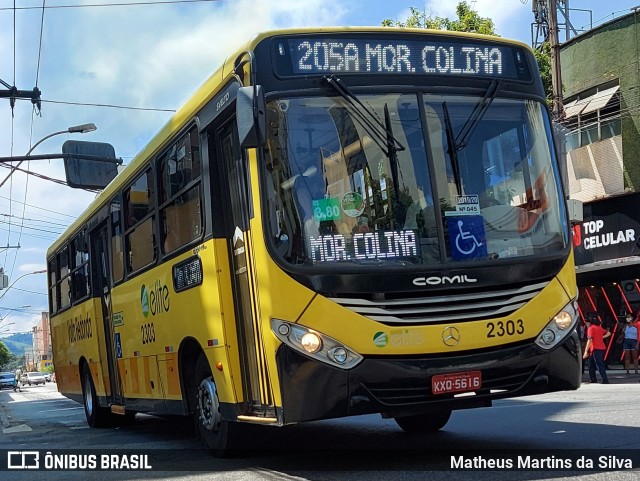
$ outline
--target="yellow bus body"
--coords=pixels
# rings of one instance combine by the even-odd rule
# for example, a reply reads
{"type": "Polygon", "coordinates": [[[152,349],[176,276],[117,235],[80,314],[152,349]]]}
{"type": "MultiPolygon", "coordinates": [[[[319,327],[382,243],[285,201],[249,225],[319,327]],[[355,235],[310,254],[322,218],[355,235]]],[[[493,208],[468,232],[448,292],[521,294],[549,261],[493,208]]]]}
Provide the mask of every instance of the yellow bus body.
{"type": "MultiPolygon", "coordinates": [[[[505,347],[532,345],[558,313],[575,300],[577,289],[572,255],[569,251],[561,267],[535,297],[504,317],[447,323],[445,327],[459,331],[459,342],[451,347],[443,342],[443,324],[386,326],[302,285],[275,261],[264,240],[269,234],[265,229],[261,166],[256,149],[246,149],[246,162],[251,188],[253,215],[244,234],[247,256],[247,292],[252,300],[253,338],[244,338],[238,307],[238,292],[234,285],[231,239],[202,233],[174,255],[161,256],[156,242],[154,262],[137,272],[129,272],[122,281],[110,282],[108,300],[94,294],[63,309],[51,309],[52,340],[58,389],[63,395],[85,403],[88,394],[83,369],[88,367],[100,408],[116,412],[137,411],[185,414],[196,413],[192,387],[199,351],[206,357],[220,405],[229,409],[222,416],[227,421],[246,421],[280,425],[307,420],[312,414],[288,415],[286,400],[292,390],[284,382],[294,385],[298,376],[304,376],[304,361],[298,361],[298,371],[287,373],[278,355],[286,349],[272,328],[276,319],[330,336],[365,358],[413,359],[422,356],[441,358],[495,352],[505,347]],[[175,267],[195,259],[201,264],[202,280],[196,287],[175,290],[175,267]],[[248,375],[243,356],[247,356],[243,340],[256,351],[256,369],[248,375]],[[526,320],[521,331],[500,335],[489,335],[515,320],[526,320]],[[112,342],[121,392],[113,392],[115,372],[109,366],[108,342],[112,342]],[[248,406],[259,401],[265,407],[263,411],[248,406]],[[252,398],[244,391],[253,380],[252,398]],[[112,334],[105,330],[105,322],[113,328],[112,334]]],[[[254,48],[274,33],[261,34],[228,58],[223,67],[213,74],[123,171],[47,251],[50,267],[61,251],[99,216],[119,194],[189,128],[196,129],[193,119],[206,109],[233,80],[234,64],[241,53],[254,48]]],[[[286,34],[389,33],[424,35],[422,30],[320,28],[289,30],[286,34]]],[[[477,35],[428,32],[441,38],[485,39],[477,35]]],[[[561,386],[575,389],[580,383],[578,375],[561,386]]],[[[523,44],[500,39],[504,44],[527,48],[523,44]]],[[[211,221],[211,213],[206,212],[205,225],[211,221]]],[[[202,199],[210,194],[200,188],[202,199]]],[[[313,385],[313,379],[305,379],[306,386],[313,385]]],[[[351,414],[347,408],[336,415],[351,414]]],[[[397,407],[388,408],[392,417],[397,407]]],[[[326,418],[335,414],[330,408],[326,418]]],[[[146,200],[135,197],[138,204],[146,200]]],[[[109,215],[101,214],[107,223],[109,215]]]]}

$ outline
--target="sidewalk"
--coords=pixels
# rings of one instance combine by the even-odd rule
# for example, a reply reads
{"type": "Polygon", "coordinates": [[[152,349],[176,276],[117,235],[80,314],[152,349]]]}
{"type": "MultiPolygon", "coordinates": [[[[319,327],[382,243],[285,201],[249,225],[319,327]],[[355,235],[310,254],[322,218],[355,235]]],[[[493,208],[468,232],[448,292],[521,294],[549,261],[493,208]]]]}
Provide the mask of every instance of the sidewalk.
{"type": "MultiPolygon", "coordinates": [[[[607,369],[607,374],[610,384],[637,384],[640,380],[640,374],[634,374],[634,370],[632,365],[629,376],[626,374],[626,370],[622,367],[615,367],[607,369]]],[[[587,366],[585,366],[581,381],[586,384],[590,383],[590,380],[587,366]]],[[[596,375],[599,384],[602,380],[598,371],[596,375]]]]}

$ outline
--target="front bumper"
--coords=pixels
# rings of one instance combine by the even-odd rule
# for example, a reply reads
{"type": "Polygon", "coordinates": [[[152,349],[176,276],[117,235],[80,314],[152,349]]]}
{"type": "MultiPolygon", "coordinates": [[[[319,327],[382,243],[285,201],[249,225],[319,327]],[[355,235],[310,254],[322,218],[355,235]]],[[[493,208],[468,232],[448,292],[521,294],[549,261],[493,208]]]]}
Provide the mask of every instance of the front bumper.
{"type": "Polygon", "coordinates": [[[373,413],[396,417],[439,410],[462,409],[489,406],[496,399],[523,396],[555,391],[578,389],[581,381],[581,355],[578,334],[574,331],[564,342],[551,351],[543,351],[530,342],[524,345],[493,349],[464,355],[446,356],[367,357],[356,367],[348,371],[341,370],[304,356],[283,344],[277,352],[278,372],[281,384],[284,422],[289,423],[373,413]],[[482,387],[472,396],[455,397],[453,393],[434,395],[431,391],[431,379],[433,375],[478,370],[482,372],[482,387]]]}

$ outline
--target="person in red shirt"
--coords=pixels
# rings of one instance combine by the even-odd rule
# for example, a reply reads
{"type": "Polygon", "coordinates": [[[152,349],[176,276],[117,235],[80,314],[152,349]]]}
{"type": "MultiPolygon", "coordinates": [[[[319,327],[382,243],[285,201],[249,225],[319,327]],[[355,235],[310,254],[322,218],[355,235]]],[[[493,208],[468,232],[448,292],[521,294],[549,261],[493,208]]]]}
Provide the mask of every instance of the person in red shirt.
{"type": "Polygon", "coordinates": [[[601,376],[603,385],[609,383],[606,371],[604,359],[606,348],[604,340],[612,334],[610,332],[601,327],[601,321],[599,317],[596,313],[592,313],[586,320],[587,330],[587,341],[582,359],[588,359],[588,365],[591,384],[597,382],[596,371],[596,367],[601,376]]]}

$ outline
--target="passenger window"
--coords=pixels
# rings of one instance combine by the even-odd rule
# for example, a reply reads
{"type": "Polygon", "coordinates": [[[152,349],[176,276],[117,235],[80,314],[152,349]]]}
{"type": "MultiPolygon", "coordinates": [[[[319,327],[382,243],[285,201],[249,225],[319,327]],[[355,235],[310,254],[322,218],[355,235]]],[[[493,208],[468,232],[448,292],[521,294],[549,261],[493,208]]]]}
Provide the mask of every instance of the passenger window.
{"type": "Polygon", "coordinates": [[[72,251],[72,294],[74,303],[87,297],[90,291],[89,266],[89,250],[85,231],[84,230],[75,237],[71,245],[72,251]]]}
{"type": "Polygon", "coordinates": [[[127,263],[130,271],[135,271],[153,262],[155,258],[155,247],[154,228],[155,218],[154,213],[155,205],[153,187],[153,177],[151,169],[147,169],[125,192],[124,196],[126,219],[125,223],[126,227],[125,239],[127,248],[127,263]]]}
{"type": "Polygon", "coordinates": [[[167,254],[183,246],[200,237],[202,233],[201,193],[200,188],[201,160],[197,129],[193,128],[176,142],[158,161],[159,185],[161,236],[162,253],[167,254]]]}
{"type": "Polygon", "coordinates": [[[153,211],[155,207],[152,186],[153,188],[153,178],[151,170],[149,169],[135,181],[133,185],[125,193],[127,213],[127,219],[126,228],[132,227],[144,219],[146,215],[153,211]]]}
{"type": "Polygon", "coordinates": [[[60,284],[59,282],[60,305],[60,309],[65,309],[71,305],[71,279],[69,265],[68,246],[65,246],[63,250],[58,255],[57,261],[58,261],[60,284]]]}
{"type": "Polygon", "coordinates": [[[55,256],[49,263],[49,283],[50,293],[49,297],[50,301],[50,308],[51,314],[57,313],[59,306],[59,286],[57,282],[58,279],[57,274],[57,259],[55,256]]]}
{"type": "Polygon", "coordinates": [[[116,199],[111,202],[110,210],[111,212],[111,252],[112,268],[111,270],[114,283],[115,282],[122,280],[124,275],[124,254],[123,239],[121,215],[122,208],[120,199],[116,199]]]}

